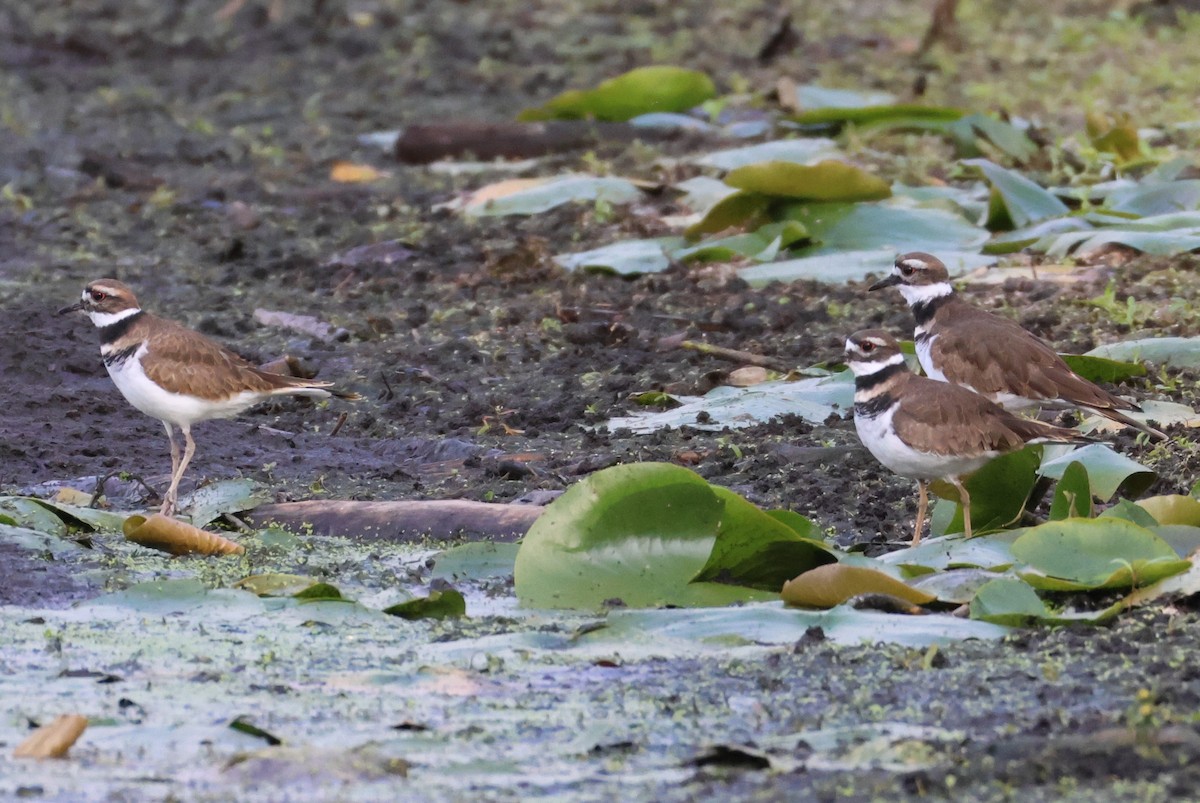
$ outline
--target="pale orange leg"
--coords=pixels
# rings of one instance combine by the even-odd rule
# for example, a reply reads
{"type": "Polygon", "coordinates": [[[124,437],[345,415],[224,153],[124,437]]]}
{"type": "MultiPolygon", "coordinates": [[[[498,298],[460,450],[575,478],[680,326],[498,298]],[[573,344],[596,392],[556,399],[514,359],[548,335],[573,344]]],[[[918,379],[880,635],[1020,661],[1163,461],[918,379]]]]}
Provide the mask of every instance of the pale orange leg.
{"type": "MultiPolygon", "coordinates": [[[[162,515],[170,515],[174,513],[177,500],[178,488],[183,475],[195,452],[195,444],[188,425],[181,425],[180,429],[185,439],[185,446],[182,458],[173,470],[171,482],[161,510],[162,515]]],[[[171,437],[173,462],[178,450],[173,438],[171,437]]]]}
{"type": "Polygon", "coordinates": [[[927,512],[928,500],[928,492],[927,494],[928,481],[924,480],[918,480],[919,497],[918,510],[916,520],[915,532],[911,543],[914,547],[920,542],[927,512]]]}
{"type": "Polygon", "coordinates": [[[959,493],[963,512],[964,532],[964,537],[968,539],[972,537],[972,529],[970,507],[970,496],[965,486],[958,477],[950,478],[950,482],[957,488],[959,493]]]}
{"type": "MultiPolygon", "coordinates": [[[[163,425],[168,437],[169,442],[172,465],[171,477],[173,481],[177,473],[180,460],[180,452],[178,444],[173,435],[173,426],[164,420],[163,425]]],[[[173,503],[170,491],[163,497],[163,503],[159,510],[162,515],[170,515],[173,511],[173,503]]]]}

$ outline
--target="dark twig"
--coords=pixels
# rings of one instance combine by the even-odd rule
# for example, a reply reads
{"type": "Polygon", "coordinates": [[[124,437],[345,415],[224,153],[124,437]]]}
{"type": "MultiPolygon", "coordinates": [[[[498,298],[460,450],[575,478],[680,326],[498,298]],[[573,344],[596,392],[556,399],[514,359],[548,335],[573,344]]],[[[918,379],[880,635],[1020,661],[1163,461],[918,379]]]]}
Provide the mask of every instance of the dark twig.
{"type": "Polygon", "coordinates": [[[724,347],[698,341],[685,340],[680,344],[681,348],[692,350],[731,361],[768,368],[787,373],[793,368],[783,360],[776,358],[724,347]]]}
{"type": "Polygon", "coordinates": [[[105,487],[108,481],[118,476],[137,483],[150,494],[152,499],[157,503],[162,501],[162,495],[154,488],[140,475],[130,474],[122,470],[110,472],[97,480],[94,492],[87,507],[94,509],[98,507],[100,498],[104,495],[105,487]]]}

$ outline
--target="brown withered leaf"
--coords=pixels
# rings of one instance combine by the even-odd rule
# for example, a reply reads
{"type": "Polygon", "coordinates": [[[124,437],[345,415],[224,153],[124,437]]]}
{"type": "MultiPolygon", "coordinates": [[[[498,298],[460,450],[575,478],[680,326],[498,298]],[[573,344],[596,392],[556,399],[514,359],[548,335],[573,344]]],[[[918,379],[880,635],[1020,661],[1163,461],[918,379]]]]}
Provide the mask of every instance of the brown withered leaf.
{"type": "Polygon", "coordinates": [[[244,554],[245,547],[217,534],[203,530],[185,522],[159,514],[154,514],[148,518],[138,515],[129,516],[124,522],[123,530],[127,539],[137,544],[179,556],[191,554],[218,555],[244,554]]]}
{"type": "Polygon", "coordinates": [[[15,758],[62,758],[83,733],[89,723],[87,717],[77,714],[66,714],[58,717],[49,724],[41,726],[17,746],[13,754],[15,758]]]}

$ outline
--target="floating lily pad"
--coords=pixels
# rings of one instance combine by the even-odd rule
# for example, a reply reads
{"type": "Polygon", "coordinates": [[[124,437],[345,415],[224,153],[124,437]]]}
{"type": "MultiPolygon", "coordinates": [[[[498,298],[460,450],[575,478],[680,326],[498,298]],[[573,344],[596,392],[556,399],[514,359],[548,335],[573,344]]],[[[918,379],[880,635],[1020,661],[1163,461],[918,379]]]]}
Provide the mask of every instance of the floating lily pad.
{"type": "Polygon", "coordinates": [[[632,182],[622,178],[569,174],[547,179],[511,179],[482,188],[461,201],[445,204],[444,208],[458,210],[469,216],[482,217],[486,216],[533,215],[540,214],[567,203],[577,202],[592,203],[601,201],[615,205],[633,202],[642,196],[642,190],[632,182]]]}
{"type": "Polygon", "coordinates": [[[1058,520],[1070,518],[1091,518],[1093,511],[1093,501],[1087,471],[1083,464],[1077,461],[1071,461],[1057,483],[1049,514],[1050,520],[1058,520]]]}
{"type": "Polygon", "coordinates": [[[1000,576],[996,572],[975,568],[960,568],[943,571],[936,571],[916,577],[908,581],[908,585],[915,589],[931,594],[939,601],[956,604],[964,604],[972,601],[981,587],[1000,576]]]}
{"type": "Polygon", "coordinates": [[[791,116],[793,121],[807,128],[837,130],[846,125],[944,123],[959,119],[964,114],[957,109],[916,104],[888,104],[867,106],[828,106],[802,111],[791,116]]]}
{"type": "Polygon", "coordinates": [[[1087,354],[1116,360],[1133,361],[1144,361],[1179,368],[1193,368],[1200,367],[1200,337],[1163,337],[1130,340],[1118,343],[1103,345],[1091,350],[1087,354]]]}
{"type": "Polygon", "coordinates": [[[687,237],[694,238],[706,234],[721,232],[731,228],[747,228],[771,222],[766,216],[773,200],[769,197],[755,192],[734,191],[711,206],[700,220],[688,228],[685,233],[687,237]]]}
{"type": "Polygon", "coordinates": [[[513,574],[516,557],[519,549],[519,544],[488,542],[471,542],[452,547],[433,556],[434,564],[430,576],[453,580],[480,580],[492,577],[501,577],[513,574]]]}
{"type": "MultiPolygon", "coordinates": [[[[987,231],[970,223],[959,215],[941,209],[927,208],[908,208],[893,204],[865,203],[814,203],[789,203],[780,208],[779,217],[803,223],[816,244],[812,249],[799,252],[798,256],[816,256],[845,251],[862,251],[874,249],[891,249],[894,253],[923,249],[938,253],[971,251],[977,252],[989,236],[987,231]]],[[[979,256],[971,268],[993,261],[979,256]]]]}
{"type": "Polygon", "coordinates": [[[440,590],[433,590],[427,597],[411,599],[384,609],[383,613],[409,620],[458,618],[466,616],[466,604],[463,595],[457,590],[451,588],[440,590]]]}
{"type": "Polygon", "coordinates": [[[1114,191],[1106,199],[1105,208],[1110,211],[1130,213],[1143,217],[1155,216],[1179,211],[1196,210],[1200,205],[1200,178],[1164,182],[1144,182],[1131,187],[1114,191]]]}
{"type": "Polygon", "coordinates": [[[1157,523],[1164,525],[1177,525],[1200,526],[1200,501],[1193,497],[1175,494],[1150,497],[1134,503],[1152,516],[1157,523]]]}
{"type": "Polygon", "coordinates": [[[1115,360],[1089,355],[1060,355],[1070,368],[1077,373],[1092,382],[1117,383],[1133,378],[1144,376],[1148,373],[1145,365],[1139,362],[1131,362],[1115,360]]]}
{"type": "Polygon", "coordinates": [[[608,121],[625,121],[648,112],[682,112],[716,96],[716,89],[711,78],[702,72],[671,66],[650,66],[635,69],[603,82],[590,90],[570,90],[553,98],[542,107],[521,112],[517,119],[525,121],[590,118],[608,121]]]}
{"type": "Polygon", "coordinates": [[[716,239],[673,251],[669,257],[685,262],[726,261],[739,257],[743,257],[762,262],[768,262],[774,259],[780,251],[807,237],[807,232],[803,225],[793,221],[768,224],[755,231],[716,239]]]}
{"type": "MultiPolygon", "coordinates": [[[[752,285],[759,286],[775,281],[816,281],[826,283],[841,283],[864,280],[872,275],[879,276],[887,274],[892,269],[898,249],[889,247],[866,251],[835,251],[831,253],[765,263],[741,269],[738,275],[752,285]]],[[[975,252],[948,251],[943,249],[938,252],[953,276],[959,275],[966,270],[992,264],[996,261],[994,257],[981,256],[975,252]]]]}
{"type": "Polygon", "coordinates": [[[262,484],[248,479],[232,479],[212,482],[197,489],[179,500],[179,508],[188,512],[193,526],[202,528],[226,513],[237,513],[249,510],[271,501],[271,494],[262,484]]]}

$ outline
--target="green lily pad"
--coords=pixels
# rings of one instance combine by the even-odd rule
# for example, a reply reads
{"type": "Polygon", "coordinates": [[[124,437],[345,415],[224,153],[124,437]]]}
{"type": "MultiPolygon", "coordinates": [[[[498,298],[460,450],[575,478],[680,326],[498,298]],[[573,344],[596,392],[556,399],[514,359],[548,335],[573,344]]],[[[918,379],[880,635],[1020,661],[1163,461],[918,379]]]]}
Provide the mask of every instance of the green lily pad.
{"type": "Polygon", "coordinates": [[[916,605],[924,605],[937,598],[931,593],[917,589],[881,571],[865,567],[832,563],[809,570],[783,584],[781,596],[786,604],[803,607],[831,608],[857,596],[865,594],[882,594],[898,598],[916,605]]]}
{"type": "Polygon", "coordinates": [[[1115,504],[1101,512],[1097,518],[1114,518],[1127,521],[1149,529],[1159,526],[1158,522],[1147,510],[1136,503],[1126,499],[1121,499],[1115,504]]]}
{"type": "MultiPolygon", "coordinates": [[[[694,580],[721,582],[776,592],[790,579],[815,567],[835,562],[836,558],[823,543],[799,536],[793,526],[780,520],[727,489],[710,486],[724,505],[714,546],[707,562],[694,580]]],[[[814,529],[808,521],[808,529],[814,529]]]]}
{"type": "Polygon", "coordinates": [[[1064,471],[1056,486],[1050,510],[1049,519],[1054,520],[1073,518],[1090,518],[1093,513],[1093,503],[1087,470],[1082,463],[1073,460],[1064,471]]]}
{"type": "Polygon", "coordinates": [[[711,78],[702,72],[671,66],[649,66],[635,69],[605,81],[590,90],[570,90],[557,96],[539,108],[525,110],[518,115],[518,120],[527,121],[591,118],[607,121],[625,121],[642,114],[653,112],[683,112],[716,96],[716,88],[711,78]]]}
{"type": "Polygon", "coordinates": [[[606,600],[619,599],[632,608],[665,604],[701,604],[705,598],[704,589],[687,585],[704,567],[714,546],[724,504],[700,476],[680,467],[662,463],[643,463],[617,466],[594,473],[573,486],[551,503],[530,528],[517,554],[514,570],[516,594],[525,607],[598,609],[606,600]]]}
{"type": "Polygon", "coordinates": [[[1086,470],[1092,493],[1103,501],[1108,501],[1122,488],[1129,496],[1137,496],[1155,480],[1155,472],[1116,452],[1106,444],[1089,444],[1054,459],[1045,461],[1038,470],[1041,475],[1056,479],[1061,479],[1072,462],[1080,462],[1086,470]]]}
{"type": "MultiPolygon", "coordinates": [[[[831,253],[772,262],[744,268],[738,271],[739,276],[753,286],[761,286],[770,282],[815,281],[826,283],[841,283],[864,280],[868,277],[886,275],[892,268],[898,248],[886,247],[880,249],[861,251],[835,251],[831,253]]],[[[942,249],[937,252],[950,270],[951,275],[958,275],[966,270],[992,264],[996,261],[994,257],[980,256],[977,252],[951,251],[942,249]]]]}
{"type": "Polygon", "coordinates": [[[1147,372],[1146,366],[1139,362],[1119,361],[1091,355],[1074,355],[1062,354],[1062,358],[1073,371],[1092,382],[1117,383],[1133,378],[1145,376],[1147,372]]]}
{"type": "Polygon", "coordinates": [[[313,602],[322,601],[350,601],[345,598],[337,587],[331,584],[321,582],[317,582],[291,595],[294,599],[313,602]]]}
{"type": "Polygon", "coordinates": [[[47,508],[66,521],[68,525],[110,532],[120,532],[127,515],[102,509],[70,505],[42,499],[35,499],[37,503],[47,508]]]}
{"type": "Polygon", "coordinates": [[[79,543],[59,535],[0,522],[0,541],[9,546],[33,552],[47,553],[56,558],[75,552],[83,548],[79,543]]]}
{"type": "Polygon", "coordinates": [[[1020,531],[1015,530],[986,534],[967,540],[956,537],[942,537],[923,540],[919,545],[891,552],[876,558],[880,562],[890,565],[939,571],[955,567],[981,568],[997,570],[1004,569],[1015,562],[1010,548],[1020,531]]]}
{"type": "Polygon", "coordinates": [[[924,123],[947,123],[958,119],[964,115],[957,109],[916,104],[888,104],[858,107],[830,106],[805,110],[791,116],[792,120],[802,126],[836,131],[847,124],[864,125],[898,124],[917,125],[924,123]]]}
{"type": "Polygon", "coordinates": [[[1004,254],[1015,253],[1049,238],[1054,238],[1061,234],[1094,231],[1094,226],[1086,220],[1076,217],[1060,217],[1042,221],[1026,226],[997,233],[982,247],[985,254],[1004,254]]]}
{"type": "Polygon", "coordinates": [[[1164,524],[1147,528],[1171,545],[1179,557],[1190,559],[1200,550],[1200,526],[1180,524],[1164,524]]]}
{"type": "Polygon", "coordinates": [[[466,616],[466,604],[463,595],[457,590],[451,588],[440,590],[433,590],[427,597],[411,599],[384,609],[384,613],[408,620],[458,618],[466,616]]]}
{"type": "Polygon", "coordinates": [[[988,228],[1019,228],[1050,218],[1063,216],[1069,213],[1068,207],[1053,194],[1019,173],[1005,169],[986,159],[963,160],[963,164],[978,168],[993,188],[993,212],[989,215],[988,228]]]}
{"type": "Polygon", "coordinates": [[[1074,519],[1046,523],[1027,530],[1012,546],[1013,555],[1034,570],[1021,572],[1022,579],[1034,586],[1054,590],[1079,590],[1101,588],[1120,588],[1151,583],[1190,568],[1190,562],[1179,558],[1171,546],[1146,528],[1118,518],[1074,519]]]}
{"type": "Polygon", "coordinates": [[[1001,151],[1018,162],[1028,162],[1037,152],[1037,147],[1025,132],[1008,122],[986,114],[976,113],[961,118],[949,124],[946,129],[959,144],[960,154],[977,156],[980,150],[975,143],[977,138],[984,138],[1001,151]]]}
{"type": "Polygon", "coordinates": [[[758,193],[766,196],[827,202],[869,201],[887,198],[892,194],[890,184],[862,169],[842,161],[826,160],[814,165],[803,165],[786,161],[767,161],[735,168],[725,176],[725,183],[744,191],[758,193]]]}
{"type": "Polygon", "coordinates": [[[1003,577],[992,580],[980,588],[975,597],[970,603],[970,618],[1010,626],[1021,626],[1033,620],[1038,620],[1046,616],[1048,612],[1044,603],[1029,584],[1017,578],[1003,577]]]}
{"type": "MultiPolygon", "coordinates": [[[[798,256],[815,256],[844,251],[863,251],[875,249],[891,249],[894,253],[926,248],[938,253],[947,252],[977,251],[989,236],[987,231],[970,223],[959,215],[937,208],[908,208],[893,204],[865,203],[793,203],[782,205],[778,214],[781,219],[794,220],[803,224],[817,245],[811,249],[799,252],[798,256]]],[[[977,257],[973,267],[990,262],[987,258],[977,257]]]]}
{"type": "Polygon", "coordinates": [[[1098,231],[1069,233],[1056,236],[1050,245],[1044,249],[1047,256],[1061,257],[1073,252],[1085,254],[1109,245],[1118,244],[1149,254],[1167,256],[1180,254],[1200,249],[1200,227],[1168,231],[1142,231],[1118,229],[1103,229],[1098,231]]]}

